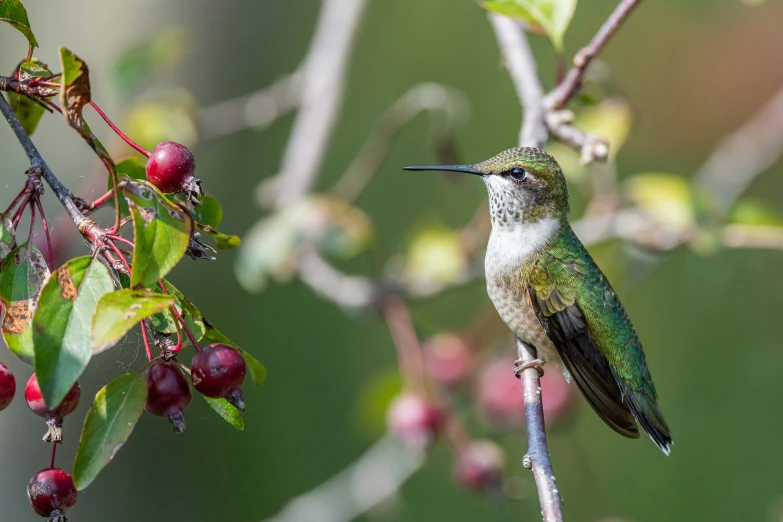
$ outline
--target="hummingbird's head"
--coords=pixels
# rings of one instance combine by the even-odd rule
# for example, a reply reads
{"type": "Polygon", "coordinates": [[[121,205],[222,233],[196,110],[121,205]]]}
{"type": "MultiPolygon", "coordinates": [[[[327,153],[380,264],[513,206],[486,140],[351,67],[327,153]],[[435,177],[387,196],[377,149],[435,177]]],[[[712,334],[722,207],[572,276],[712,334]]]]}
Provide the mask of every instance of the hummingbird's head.
{"type": "Polygon", "coordinates": [[[406,170],[435,170],[464,172],[480,176],[487,187],[493,226],[503,227],[520,222],[534,222],[547,217],[564,220],[569,210],[568,195],[566,181],[558,164],[554,158],[542,150],[528,147],[518,147],[506,150],[491,158],[475,165],[446,165],[405,167],[406,170]]]}

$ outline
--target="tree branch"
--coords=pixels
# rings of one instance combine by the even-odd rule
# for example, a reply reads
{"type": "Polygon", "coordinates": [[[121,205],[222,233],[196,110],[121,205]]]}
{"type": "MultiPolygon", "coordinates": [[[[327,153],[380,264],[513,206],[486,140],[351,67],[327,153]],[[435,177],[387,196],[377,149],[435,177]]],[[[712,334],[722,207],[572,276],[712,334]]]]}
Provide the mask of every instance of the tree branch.
{"type": "Polygon", "coordinates": [[[423,465],[423,455],[412,452],[390,435],[386,435],[347,468],[312,490],[290,501],[278,514],[263,521],[266,522],[348,522],[384,502],[394,498],[405,481],[423,465]]]}
{"type": "MultiPolygon", "coordinates": [[[[507,68],[518,93],[524,113],[519,142],[520,146],[543,147],[547,139],[547,130],[543,117],[543,90],[539,82],[535,64],[525,34],[520,25],[508,18],[489,14],[507,68]]],[[[562,522],[562,499],[556,486],[547,445],[542,403],[539,369],[532,366],[520,374],[524,399],[528,444],[528,450],[524,463],[525,467],[532,469],[536,484],[544,522],[562,522]]],[[[517,340],[519,363],[529,363],[536,359],[536,348],[517,340]]]]}
{"type": "Polygon", "coordinates": [[[59,180],[44,161],[37,149],[19,121],[9,103],[0,94],[0,110],[14,132],[19,142],[22,146],[30,161],[31,167],[40,170],[41,175],[52,189],[58,199],[64,207],[69,216],[80,231],[91,221],[83,215],[74,202],[71,193],[59,180]]]}
{"type": "Polygon", "coordinates": [[[214,139],[249,128],[260,130],[267,127],[280,117],[295,109],[301,101],[302,71],[297,71],[292,74],[282,77],[266,87],[250,94],[227,100],[202,108],[198,114],[198,126],[201,140],[207,140],[214,139]]]}
{"type": "Polygon", "coordinates": [[[574,57],[573,66],[559,84],[547,98],[547,106],[552,110],[562,109],[580,88],[584,74],[589,64],[604,47],[641,0],[622,0],[614,11],[601,27],[588,45],[580,50],[574,57]]]}
{"type": "Polygon", "coordinates": [[[352,43],[366,0],[324,0],[314,36],[303,65],[301,105],[288,142],[276,182],[276,206],[282,206],[298,199],[310,190],[320,168],[342,100],[345,73],[352,43]]]}
{"type": "Polygon", "coordinates": [[[748,186],[756,176],[771,166],[783,154],[783,89],[780,89],[757,113],[738,130],[721,141],[709,158],[698,171],[695,177],[695,183],[714,196],[721,214],[726,214],[737,198],[748,186]]]}

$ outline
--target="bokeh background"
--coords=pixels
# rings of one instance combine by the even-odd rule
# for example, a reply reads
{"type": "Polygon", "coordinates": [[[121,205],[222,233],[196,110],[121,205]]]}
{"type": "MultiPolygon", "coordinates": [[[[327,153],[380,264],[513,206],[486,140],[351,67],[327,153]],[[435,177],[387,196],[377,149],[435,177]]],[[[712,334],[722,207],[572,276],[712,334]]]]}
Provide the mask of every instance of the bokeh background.
{"type": "MultiPolygon", "coordinates": [[[[783,496],[780,319],[783,303],[782,252],[773,250],[699,249],[680,247],[666,253],[646,252],[612,241],[590,247],[623,300],[642,338],[676,445],[667,459],[648,440],[626,441],[607,429],[580,399],[572,420],[551,433],[550,446],[568,521],[744,520],[777,521],[783,519],[783,496]]],[[[176,438],[167,423],[145,415],[128,443],[81,498],[69,518],[75,521],[260,520],[273,514],[292,497],[316,486],[357,458],[384,430],[357,420],[366,388],[396,364],[393,344],[382,321],[372,314],[352,315],[317,297],[302,283],[270,284],[261,294],[246,293],[235,277],[236,252],[222,252],[215,263],[183,261],[171,278],[217,326],[267,365],[268,380],[260,389],[247,389],[246,430],[237,433],[196,398],[187,413],[188,432],[176,438]]],[[[295,68],[308,47],[320,1],[85,1],[51,2],[27,0],[27,8],[41,47],[35,55],[56,65],[58,45],[68,46],[90,65],[94,99],[120,122],[139,104],[169,96],[186,105],[206,106],[257,90],[295,68]],[[116,73],[117,62],[129,46],[147,42],[174,29],[184,34],[180,57],[137,86],[116,73]]],[[[610,67],[612,88],[629,99],[635,121],[615,163],[621,180],[642,172],[667,172],[689,180],[723,136],[735,130],[783,86],[783,4],[771,0],[753,6],[734,0],[644,2],[600,57],[610,67]]],[[[348,74],[345,99],[317,186],[328,187],[344,171],[379,114],[411,86],[422,81],[440,82],[462,91],[472,107],[469,121],[457,131],[458,152],[465,162],[476,162],[515,143],[521,113],[484,12],[470,0],[371,0],[361,23],[348,74]]],[[[399,173],[402,164],[435,162],[423,117],[404,130],[377,176],[357,202],[375,223],[374,251],[349,263],[351,270],[377,275],[379,260],[403,251],[417,229],[436,225],[457,228],[467,222],[484,197],[484,188],[474,180],[454,184],[445,176],[399,173]]],[[[516,499],[498,501],[459,489],[451,477],[451,454],[442,444],[435,447],[423,469],[404,485],[395,504],[369,514],[362,520],[537,520],[540,515],[532,479],[519,465],[525,446],[523,430],[492,435],[505,448],[516,499]]],[[[225,207],[223,230],[244,234],[262,215],[254,194],[260,181],[275,174],[293,119],[289,115],[262,132],[248,130],[197,142],[186,121],[172,123],[174,136],[194,142],[200,178],[225,207]]],[[[48,447],[38,442],[44,426],[19,397],[0,417],[0,521],[35,520],[23,491],[30,476],[48,463],[48,447]]],[[[51,167],[71,188],[95,195],[95,157],[58,117],[47,116],[34,138],[51,167]]],[[[84,398],[77,413],[66,421],[66,442],[57,462],[69,468],[82,418],[95,391],[118,374],[141,365],[144,353],[137,335],[97,359],[82,382],[84,398]]],[[[461,327],[487,304],[483,281],[476,282],[412,306],[423,336],[461,327]]],[[[0,124],[0,200],[10,199],[22,182],[26,158],[7,127],[0,124]]],[[[613,0],[581,1],[565,41],[571,54],[589,39],[615,5],[613,0]]],[[[783,165],[779,162],[759,176],[744,195],[783,210],[783,165]]],[[[22,35],[0,26],[0,69],[11,71],[26,48],[22,35]]],[[[553,52],[545,38],[530,36],[545,84],[554,76],[553,52]]],[[[464,413],[471,432],[480,437],[486,432],[466,399],[464,413]]],[[[23,385],[29,372],[7,353],[3,357],[23,385]]],[[[67,235],[71,255],[85,249],[78,239],[67,235]]],[[[122,151],[93,115],[88,115],[110,144],[122,151]]],[[[53,230],[66,235],[68,224],[60,223],[53,230]]],[[[50,217],[60,209],[48,198],[50,217]]],[[[575,210],[583,207],[575,189],[575,210]]]]}

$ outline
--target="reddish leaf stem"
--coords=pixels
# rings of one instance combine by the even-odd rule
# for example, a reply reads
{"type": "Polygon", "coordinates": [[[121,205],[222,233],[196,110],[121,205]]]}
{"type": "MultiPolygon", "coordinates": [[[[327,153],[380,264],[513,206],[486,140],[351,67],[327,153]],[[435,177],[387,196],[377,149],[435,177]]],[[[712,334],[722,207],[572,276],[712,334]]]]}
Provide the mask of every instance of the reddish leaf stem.
{"type": "Polygon", "coordinates": [[[86,210],[88,212],[92,212],[102,205],[106,203],[109,199],[113,197],[115,193],[115,189],[113,188],[106,193],[92,202],[86,210]]]}
{"type": "Polygon", "coordinates": [[[24,197],[27,192],[26,191],[26,186],[25,188],[21,190],[17,196],[14,199],[6,210],[6,211],[1,214],[0,217],[4,217],[8,215],[14,208],[20,200],[24,197]]]}
{"type": "Polygon", "coordinates": [[[35,222],[36,214],[35,205],[33,200],[37,200],[37,198],[30,198],[29,202],[30,210],[30,221],[28,237],[28,243],[31,247],[33,244],[33,239],[35,222]]]}
{"type": "Polygon", "coordinates": [[[26,196],[22,203],[17,210],[13,217],[12,221],[12,225],[14,229],[16,229],[24,211],[29,202],[31,197],[29,193],[26,193],[26,196]]]}
{"type": "MultiPolygon", "coordinates": [[[[111,238],[110,239],[107,234],[107,243],[114,251],[121,260],[130,275],[131,269],[121,250],[117,246],[111,238]]],[[[146,328],[146,326],[143,321],[141,326],[142,332],[143,340],[147,356],[150,362],[153,358],[152,351],[150,345],[146,328]]]]}
{"type": "MultiPolygon", "coordinates": [[[[177,310],[175,306],[171,306],[171,310],[176,318],[180,323],[183,329],[197,352],[202,351],[200,346],[191,332],[187,326],[182,316],[177,310]]],[[[158,283],[160,287],[164,294],[170,295],[165,286],[162,280],[159,280],[158,283]]]]}
{"type": "Polygon", "coordinates": [[[39,198],[36,198],[36,203],[40,213],[41,214],[42,224],[45,234],[49,259],[50,266],[53,270],[54,266],[53,251],[52,246],[48,224],[46,219],[42,205],[39,198]]]}
{"type": "Polygon", "coordinates": [[[117,135],[121,138],[130,146],[148,158],[150,157],[151,153],[133,141],[118,128],[114,124],[108,117],[99,107],[93,100],[89,103],[104,120],[117,135]]]}
{"type": "Polygon", "coordinates": [[[57,442],[53,442],[52,444],[52,448],[50,460],[50,468],[54,468],[55,464],[55,460],[57,447],[58,443],[57,442]]]}

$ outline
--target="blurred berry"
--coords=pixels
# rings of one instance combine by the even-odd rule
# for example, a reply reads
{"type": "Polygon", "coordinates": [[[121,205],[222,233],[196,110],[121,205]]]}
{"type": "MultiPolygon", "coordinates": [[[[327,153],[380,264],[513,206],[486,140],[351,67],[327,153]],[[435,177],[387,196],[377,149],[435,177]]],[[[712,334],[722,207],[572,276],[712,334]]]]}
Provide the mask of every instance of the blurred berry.
{"type": "Polygon", "coordinates": [[[424,351],[426,368],[429,374],[434,380],[447,387],[453,387],[462,383],[467,377],[471,369],[472,359],[471,347],[467,339],[453,333],[443,333],[427,341],[424,346],[424,351]]]}
{"type": "Polygon", "coordinates": [[[410,394],[403,394],[395,399],[390,405],[387,414],[387,423],[390,431],[394,434],[408,446],[415,449],[424,449],[432,443],[440,430],[444,419],[443,413],[434,406],[418,396],[410,394]]]}

